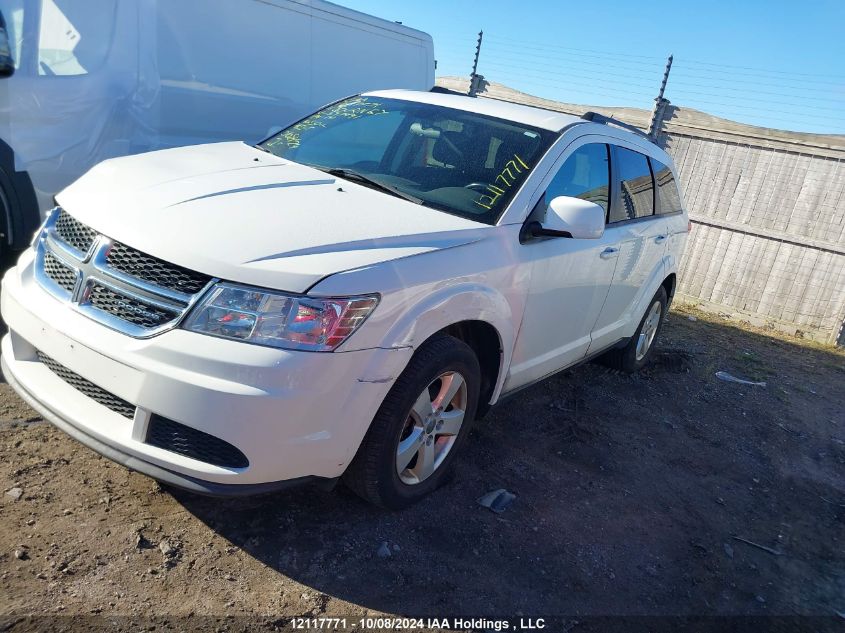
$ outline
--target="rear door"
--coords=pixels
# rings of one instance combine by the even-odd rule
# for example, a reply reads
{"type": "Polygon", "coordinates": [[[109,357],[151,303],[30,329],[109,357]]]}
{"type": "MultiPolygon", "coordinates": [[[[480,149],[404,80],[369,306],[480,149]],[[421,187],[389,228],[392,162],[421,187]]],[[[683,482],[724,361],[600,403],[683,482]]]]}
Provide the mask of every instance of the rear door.
{"type": "Polygon", "coordinates": [[[684,251],[689,229],[688,217],[684,210],[682,198],[678,183],[672,168],[652,158],[651,163],[656,185],[656,192],[657,212],[666,218],[668,230],[666,261],[666,274],[678,270],[680,266],[680,260],[684,251]]]}
{"type": "Polygon", "coordinates": [[[667,247],[668,223],[666,217],[656,213],[654,178],[648,156],[620,145],[610,145],[613,180],[613,197],[605,233],[613,244],[603,251],[602,257],[616,260],[614,276],[604,305],[593,328],[592,338],[588,353],[596,352],[626,336],[630,336],[642,317],[640,305],[651,297],[645,297],[663,278],[664,258],[667,247]]]}

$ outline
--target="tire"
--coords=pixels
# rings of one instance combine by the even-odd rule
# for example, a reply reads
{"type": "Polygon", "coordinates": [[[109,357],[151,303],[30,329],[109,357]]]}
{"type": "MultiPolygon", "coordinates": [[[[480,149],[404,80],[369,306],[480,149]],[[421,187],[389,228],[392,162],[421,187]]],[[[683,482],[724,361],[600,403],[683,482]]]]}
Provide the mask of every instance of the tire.
{"type": "Polygon", "coordinates": [[[8,195],[0,184],[0,235],[0,272],[0,277],[10,268],[15,265],[24,248],[14,246],[14,240],[9,240],[12,235],[10,226],[6,226],[7,222],[6,218],[11,216],[11,210],[8,195]]]}
{"type": "Polygon", "coordinates": [[[13,265],[14,261],[12,254],[12,250],[9,245],[10,228],[6,226],[6,218],[10,216],[10,209],[6,192],[0,184],[0,233],[2,233],[2,237],[0,237],[0,271],[5,275],[5,271],[13,265]]]}
{"type": "Polygon", "coordinates": [[[480,365],[472,349],[460,340],[448,335],[436,335],[421,346],[385,397],[355,457],[343,477],[344,483],[362,498],[383,508],[398,510],[414,504],[446,482],[454,459],[465,439],[476,413],[481,381],[480,365]],[[448,400],[442,412],[432,411],[433,405],[449,395],[450,387],[456,394],[448,400]],[[400,467],[407,460],[407,464],[400,474],[400,467]]]}
{"type": "Polygon", "coordinates": [[[612,350],[604,355],[600,359],[602,363],[615,369],[628,373],[634,373],[640,370],[649,362],[655,347],[655,342],[661,331],[668,305],[668,300],[665,288],[661,286],[649,303],[635,333],[623,348],[612,350]],[[646,348],[644,352],[640,349],[641,337],[645,337],[646,348]],[[654,323],[654,310],[659,310],[654,323]]]}

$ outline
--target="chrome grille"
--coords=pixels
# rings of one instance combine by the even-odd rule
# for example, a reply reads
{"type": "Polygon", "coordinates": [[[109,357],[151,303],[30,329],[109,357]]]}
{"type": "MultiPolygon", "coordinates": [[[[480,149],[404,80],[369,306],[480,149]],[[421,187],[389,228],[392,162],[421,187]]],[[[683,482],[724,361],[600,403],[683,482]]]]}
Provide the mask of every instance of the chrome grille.
{"type": "Polygon", "coordinates": [[[175,326],[214,280],[206,275],[166,262],[98,233],[59,208],[52,211],[36,241],[36,257],[35,276],[43,288],[60,300],[69,301],[76,310],[109,327],[135,337],[148,337],[175,326]]]}
{"type": "Polygon", "coordinates": [[[85,395],[113,411],[129,419],[134,419],[135,406],[87,380],[38,350],[37,355],[41,362],[61,379],[85,395]]]}
{"type": "Polygon", "coordinates": [[[58,285],[69,293],[73,293],[77,277],[75,270],[61,261],[51,253],[47,252],[44,257],[44,272],[49,277],[58,285]]]}
{"type": "Polygon", "coordinates": [[[115,243],[108,253],[106,260],[109,267],[156,285],[171,290],[191,294],[198,292],[208,284],[210,277],[163,261],[121,243],[115,243]]]}
{"type": "Polygon", "coordinates": [[[95,239],[97,234],[94,230],[78,221],[63,210],[60,210],[56,219],[55,226],[56,233],[61,240],[74,248],[81,253],[85,253],[89,250],[95,239]]]}
{"type": "Polygon", "coordinates": [[[179,316],[179,311],[162,309],[144,302],[129,295],[118,292],[95,282],[91,287],[88,301],[94,307],[119,318],[144,328],[153,328],[163,325],[179,316]]]}

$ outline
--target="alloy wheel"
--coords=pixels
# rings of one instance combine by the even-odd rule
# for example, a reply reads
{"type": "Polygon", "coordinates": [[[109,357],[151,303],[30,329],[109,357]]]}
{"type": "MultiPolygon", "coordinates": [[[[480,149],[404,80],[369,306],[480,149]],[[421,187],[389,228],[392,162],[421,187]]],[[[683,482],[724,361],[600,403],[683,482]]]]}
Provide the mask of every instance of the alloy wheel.
{"type": "Polygon", "coordinates": [[[412,407],[400,436],[396,452],[396,469],[402,482],[409,485],[417,484],[427,479],[439,468],[453,447],[465,419],[467,402],[467,386],[464,378],[459,372],[449,371],[440,375],[423,390],[412,407]]]}
{"type": "Polygon", "coordinates": [[[655,301],[651,307],[641,329],[638,339],[636,351],[636,359],[638,362],[642,360],[648,352],[651,347],[654,340],[660,323],[662,312],[662,305],[660,301],[655,301]]]}

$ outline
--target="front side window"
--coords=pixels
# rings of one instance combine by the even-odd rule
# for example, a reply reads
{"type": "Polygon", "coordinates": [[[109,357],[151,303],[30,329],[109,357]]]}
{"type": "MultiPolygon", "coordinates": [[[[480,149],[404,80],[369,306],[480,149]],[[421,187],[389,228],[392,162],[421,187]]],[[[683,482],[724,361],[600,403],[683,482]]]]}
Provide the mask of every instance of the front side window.
{"type": "Polygon", "coordinates": [[[680,194],[674,175],[669,167],[651,158],[651,161],[656,185],[657,199],[657,212],[660,214],[669,214],[682,212],[682,208],[680,194]]]}
{"type": "Polygon", "coordinates": [[[543,154],[557,137],[556,133],[457,109],[389,98],[358,96],[329,106],[289,127],[261,144],[262,148],[278,156],[324,170],[343,170],[353,181],[383,186],[424,205],[486,224],[495,224],[543,154]]]}
{"type": "Polygon", "coordinates": [[[654,186],[652,176],[647,157],[642,154],[620,147],[615,147],[616,167],[618,171],[621,188],[620,195],[620,204],[615,208],[611,210],[610,221],[615,222],[650,216],[654,214],[654,186]]]}
{"type": "Polygon", "coordinates": [[[576,149],[566,160],[551,182],[546,192],[545,201],[547,205],[553,198],[560,196],[567,196],[579,198],[593,202],[602,207],[606,215],[609,207],[609,158],[607,145],[593,143],[584,145],[576,149]]]}

